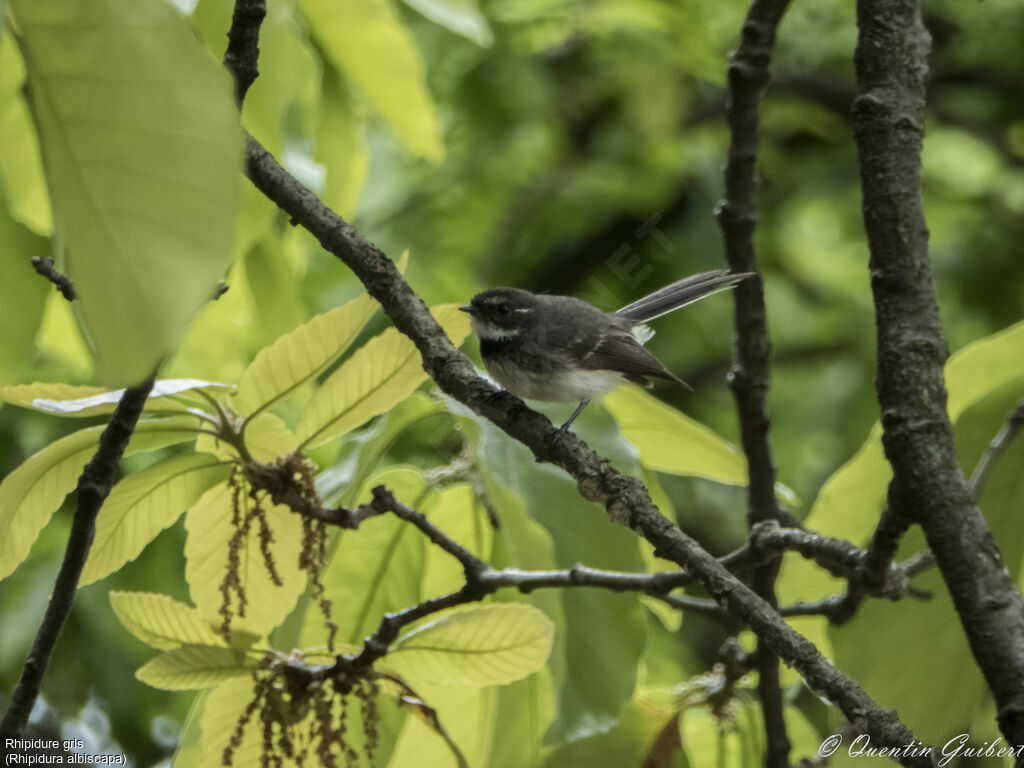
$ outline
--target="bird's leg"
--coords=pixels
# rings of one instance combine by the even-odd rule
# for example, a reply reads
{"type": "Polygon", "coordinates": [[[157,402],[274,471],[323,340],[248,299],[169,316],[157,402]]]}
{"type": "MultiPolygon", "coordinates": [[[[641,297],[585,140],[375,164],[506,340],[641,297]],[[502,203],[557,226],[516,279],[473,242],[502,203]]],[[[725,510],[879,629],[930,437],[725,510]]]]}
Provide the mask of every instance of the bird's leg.
{"type": "Polygon", "coordinates": [[[583,400],[578,406],[569,418],[558,428],[557,432],[556,439],[567,432],[570,426],[588,404],[589,404],[590,400],[583,400]]]}

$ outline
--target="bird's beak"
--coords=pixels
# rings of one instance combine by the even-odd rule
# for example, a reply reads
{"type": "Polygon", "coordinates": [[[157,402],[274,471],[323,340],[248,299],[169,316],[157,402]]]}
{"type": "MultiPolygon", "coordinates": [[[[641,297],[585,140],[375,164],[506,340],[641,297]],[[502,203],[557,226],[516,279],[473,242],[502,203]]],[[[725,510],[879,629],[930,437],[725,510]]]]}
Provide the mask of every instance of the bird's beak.
{"type": "Polygon", "coordinates": [[[459,307],[459,310],[470,314],[474,314],[474,310],[472,306],[466,305],[459,307]]]}

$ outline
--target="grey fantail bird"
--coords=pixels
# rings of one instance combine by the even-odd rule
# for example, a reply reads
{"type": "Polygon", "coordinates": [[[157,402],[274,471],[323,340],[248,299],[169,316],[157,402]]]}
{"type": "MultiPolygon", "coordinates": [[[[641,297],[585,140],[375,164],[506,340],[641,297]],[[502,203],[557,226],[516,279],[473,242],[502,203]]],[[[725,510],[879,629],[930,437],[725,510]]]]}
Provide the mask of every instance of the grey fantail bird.
{"type": "Polygon", "coordinates": [[[684,278],[609,314],[587,302],[573,297],[538,295],[522,289],[505,287],[489,289],[476,295],[468,306],[459,307],[470,314],[473,330],[480,340],[481,357],[489,373],[509,392],[521,398],[555,402],[577,402],[581,403],[559,430],[565,431],[590,400],[607,393],[626,380],[650,388],[648,377],[667,379],[688,387],[683,380],[665,368],[643,345],[655,334],[645,323],[719,291],[730,288],[753,274],[714,270],[684,278]]]}

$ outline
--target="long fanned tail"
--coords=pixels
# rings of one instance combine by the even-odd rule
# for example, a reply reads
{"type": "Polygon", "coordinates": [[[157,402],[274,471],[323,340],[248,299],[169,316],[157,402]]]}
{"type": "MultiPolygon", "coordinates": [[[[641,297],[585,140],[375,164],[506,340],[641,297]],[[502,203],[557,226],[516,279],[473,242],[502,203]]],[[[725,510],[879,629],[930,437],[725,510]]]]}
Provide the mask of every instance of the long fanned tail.
{"type": "Polygon", "coordinates": [[[731,288],[754,273],[731,273],[725,270],[714,270],[693,275],[670,284],[618,310],[615,314],[638,323],[649,321],[678,309],[719,291],[731,288]]]}

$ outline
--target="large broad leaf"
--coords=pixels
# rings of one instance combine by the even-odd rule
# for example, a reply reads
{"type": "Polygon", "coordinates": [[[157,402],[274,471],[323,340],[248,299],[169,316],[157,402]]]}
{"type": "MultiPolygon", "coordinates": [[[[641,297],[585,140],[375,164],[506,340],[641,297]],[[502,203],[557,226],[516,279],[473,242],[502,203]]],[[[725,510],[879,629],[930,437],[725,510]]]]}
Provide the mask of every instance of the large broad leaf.
{"type": "Polygon", "coordinates": [[[426,84],[425,68],[411,35],[403,26],[390,3],[385,0],[350,0],[340,3],[329,0],[300,0],[299,7],[308,20],[308,27],[331,63],[361,88],[375,108],[390,124],[398,137],[412,153],[436,162],[441,160],[444,152],[440,122],[426,84]]]}
{"type": "Polygon", "coordinates": [[[208,454],[186,454],[162,461],[124,479],[115,486],[97,517],[95,538],[80,580],[82,585],[101,579],[121,568],[127,562],[135,559],[160,532],[172,524],[211,486],[227,479],[230,469],[228,463],[208,454]]]}
{"type": "MultiPolygon", "coordinates": [[[[371,418],[387,411],[413,393],[427,378],[416,346],[405,336],[392,328],[367,342],[332,374],[314,396],[302,414],[296,431],[303,447],[314,447],[349,432],[371,418]]],[[[469,317],[458,310],[456,304],[436,306],[432,311],[435,317],[455,344],[460,345],[469,333],[469,317]]]]}
{"type": "MultiPolygon", "coordinates": [[[[245,616],[239,616],[235,594],[231,595],[234,617],[231,622],[232,632],[240,630],[257,635],[265,635],[282,621],[292,609],[306,585],[306,574],[298,568],[298,562],[302,543],[301,518],[287,509],[263,500],[264,513],[273,540],[267,545],[282,585],[276,585],[268,570],[261,547],[259,526],[254,522],[241,544],[239,552],[239,580],[246,597],[245,616]]],[[[185,547],[186,575],[192,600],[200,614],[207,621],[220,627],[223,618],[220,613],[223,602],[223,586],[228,573],[229,544],[236,529],[232,523],[234,490],[225,482],[208,490],[187,512],[185,520],[187,538],[185,547]]],[[[246,485],[236,493],[242,518],[252,506],[246,485]]]]}
{"type": "MultiPolygon", "coordinates": [[[[103,425],[77,431],[52,443],[28,459],[6,477],[0,485],[0,551],[0,578],[6,577],[24,560],[40,531],[76,484],[83,468],[96,451],[103,425]]],[[[190,416],[139,421],[124,454],[151,450],[194,439],[196,431],[195,419],[190,416]]]]}
{"type": "Polygon", "coordinates": [[[700,477],[731,485],[745,485],[747,481],[746,461],[742,453],[707,427],[677,411],[636,387],[623,387],[604,398],[603,403],[619,424],[624,436],[634,444],[640,453],[640,460],[647,467],[671,474],[700,477]]]}
{"type": "Polygon", "coordinates": [[[202,619],[196,610],[164,594],[114,591],[110,593],[111,606],[122,625],[138,639],[154,648],[161,650],[171,650],[186,645],[203,645],[214,646],[223,645],[223,639],[209,624],[202,619]]]}
{"type": "MultiPolygon", "coordinates": [[[[100,387],[38,382],[31,384],[0,387],[0,399],[17,406],[68,417],[83,418],[113,412],[124,393],[124,389],[111,390],[100,387]]],[[[186,412],[193,406],[165,398],[199,390],[227,388],[231,385],[194,379],[162,379],[155,382],[144,408],[144,412],[186,412]]]]}
{"type": "Polygon", "coordinates": [[[212,687],[226,680],[240,677],[251,678],[251,670],[256,660],[252,655],[240,650],[208,645],[185,645],[163,653],[138,669],[135,675],[139,680],[153,687],[170,690],[192,690],[212,687]]]}
{"type": "Polygon", "coordinates": [[[242,136],[228,75],[202,48],[178,13],[163,0],[49,0],[13,0],[10,5],[18,27],[58,230],[68,254],[67,269],[80,299],[79,311],[106,381],[123,385],[143,380],[177,344],[198,307],[213,296],[214,286],[230,263],[239,195],[242,136]]]}
{"type": "Polygon", "coordinates": [[[455,611],[418,628],[398,639],[387,660],[388,664],[413,681],[443,682],[480,686],[504,684],[521,679],[541,669],[550,654],[553,636],[553,624],[544,613],[525,603],[496,603],[490,605],[455,611]]]}
{"type": "Polygon", "coordinates": [[[250,416],[268,407],[323,371],[349,347],[379,305],[364,293],[355,299],[326,313],[319,315],[290,333],[283,336],[259,353],[240,379],[234,402],[239,413],[250,416]]]}

